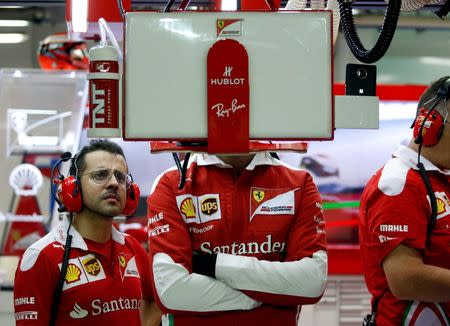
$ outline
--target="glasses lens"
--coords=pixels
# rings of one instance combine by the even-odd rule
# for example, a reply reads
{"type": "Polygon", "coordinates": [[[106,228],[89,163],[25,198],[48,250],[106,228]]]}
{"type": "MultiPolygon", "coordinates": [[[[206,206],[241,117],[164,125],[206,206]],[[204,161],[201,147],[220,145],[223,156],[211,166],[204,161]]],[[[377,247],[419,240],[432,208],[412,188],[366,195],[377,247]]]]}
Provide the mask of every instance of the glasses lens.
{"type": "Polygon", "coordinates": [[[126,188],[128,189],[131,185],[133,181],[131,175],[127,174],[126,177],[126,188]]]}
{"type": "Polygon", "coordinates": [[[109,179],[110,175],[110,171],[106,169],[101,169],[103,170],[99,170],[92,172],[92,176],[93,180],[97,183],[102,183],[109,179]]]}
{"type": "Polygon", "coordinates": [[[114,174],[116,179],[119,184],[125,184],[126,180],[126,175],[123,173],[119,171],[115,171],[114,174]]]}
{"type": "Polygon", "coordinates": [[[115,178],[120,185],[125,185],[127,189],[128,188],[129,188],[132,182],[131,176],[129,175],[116,170],[115,171],[108,169],[100,169],[90,173],[93,180],[95,182],[99,184],[102,184],[106,182],[111,178],[112,174],[114,174],[115,178]]]}

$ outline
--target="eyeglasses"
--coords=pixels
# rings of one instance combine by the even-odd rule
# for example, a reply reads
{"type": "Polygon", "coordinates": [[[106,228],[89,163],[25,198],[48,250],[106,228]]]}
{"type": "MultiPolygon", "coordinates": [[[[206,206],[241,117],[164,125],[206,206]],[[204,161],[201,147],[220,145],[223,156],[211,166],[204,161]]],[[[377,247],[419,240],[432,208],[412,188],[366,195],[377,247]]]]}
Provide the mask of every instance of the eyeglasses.
{"type": "Polygon", "coordinates": [[[131,185],[132,181],[133,181],[131,175],[123,173],[117,170],[107,169],[99,169],[92,172],[84,174],[81,176],[89,175],[94,182],[98,184],[103,184],[110,180],[113,174],[119,184],[126,187],[127,190],[131,185]]]}

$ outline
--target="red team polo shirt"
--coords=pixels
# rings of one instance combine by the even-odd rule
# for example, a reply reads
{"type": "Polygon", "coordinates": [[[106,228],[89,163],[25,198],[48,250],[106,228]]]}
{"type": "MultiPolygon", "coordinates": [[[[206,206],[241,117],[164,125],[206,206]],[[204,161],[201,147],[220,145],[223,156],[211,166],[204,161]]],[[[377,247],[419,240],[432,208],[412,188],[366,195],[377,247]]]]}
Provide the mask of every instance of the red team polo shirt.
{"type": "Polygon", "coordinates": [[[196,154],[190,158],[184,189],[178,190],[180,176],[176,169],[169,170],[157,179],[148,200],[148,225],[150,258],[156,299],[164,312],[169,313],[163,320],[163,325],[227,326],[234,325],[296,325],[301,305],[318,302],[325,288],[327,269],[326,241],[320,196],[311,176],[304,170],[293,168],[273,158],[267,153],[258,153],[239,177],[235,174],[234,169],[214,156],[196,154]],[[194,251],[218,254],[215,279],[192,272],[192,256],[194,251]]]}
{"type": "MultiPolygon", "coordinates": [[[[73,237],[69,263],[59,306],[56,325],[140,325],[140,307],[142,298],[151,302],[152,297],[149,279],[149,266],[146,252],[134,238],[123,234],[112,228],[112,240],[104,244],[99,244],[82,238],[78,232],[72,227],[70,233],[73,237]]],[[[14,297],[15,317],[17,325],[42,325],[48,326],[53,295],[59,277],[68,223],[67,218],[48,234],[28,248],[21,259],[16,273],[14,287],[14,297]]]]}
{"type": "MultiPolygon", "coordinates": [[[[424,263],[450,269],[450,171],[441,171],[429,161],[422,157],[421,161],[428,172],[431,184],[437,200],[437,220],[431,236],[431,243],[426,247],[427,229],[431,212],[431,207],[425,185],[421,178],[417,166],[417,153],[409,148],[404,146],[394,153],[394,157],[370,179],[363,193],[360,210],[360,241],[365,270],[365,277],[368,288],[373,297],[379,297],[388,287],[387,281],[382,268],[382,262],[387,255],[400,244],[417,249],[423,256],[424,263]]],[[[450,316],[450,303],[433,304],[429,303],[412,302],[396,299],[389,290],[381,298],[377,315],[377,326],[394,325],[415,325],[419,326],[440,325],[449,325],[449,321],[445,315],[450,316]]]]}

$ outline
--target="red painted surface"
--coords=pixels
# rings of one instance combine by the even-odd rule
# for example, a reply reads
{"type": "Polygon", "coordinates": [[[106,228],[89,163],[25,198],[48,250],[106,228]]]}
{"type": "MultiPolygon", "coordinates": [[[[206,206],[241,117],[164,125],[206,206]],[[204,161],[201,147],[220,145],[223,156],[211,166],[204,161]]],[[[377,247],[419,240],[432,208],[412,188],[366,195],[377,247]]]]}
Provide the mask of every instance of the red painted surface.
{"type": "MultiPolygon", "coordinates": [[[[122,20],[117,4],[115,0],[88,0],[88,22],[97,22],[99,18],[104,18],[108,22],[121,22],[122,20]]],[[[77,0],[66,0],[66,21],[72,21],[72,2],[77,0]]],[[[130,11],[131,7],[131,0],[122,0],[123,7],[124,11],[130,11]]]]}
{"type": "MultiPolygon", "coordinates": [[[[376,94],[380,100],[403,101],[418,101],[420,97],[427,87],[426,85],[422,85],[410,84],[406,85],[382,84],[378,84],[376,87],[376,94]]],[[[336,83],[334,86],[334,95],[345,95],[345,84],[336,83]]]]}
{"type": "Polygon", "coordinates": [[[247,52],[243,45],[232,39],[225,39],[217,42],[212,46],[208,53],[207,62],[207,83],[208,149],[208,153],[248,153],[249,149],[249,98],[250,100],[249,89],[248,58],[247,52]]]}

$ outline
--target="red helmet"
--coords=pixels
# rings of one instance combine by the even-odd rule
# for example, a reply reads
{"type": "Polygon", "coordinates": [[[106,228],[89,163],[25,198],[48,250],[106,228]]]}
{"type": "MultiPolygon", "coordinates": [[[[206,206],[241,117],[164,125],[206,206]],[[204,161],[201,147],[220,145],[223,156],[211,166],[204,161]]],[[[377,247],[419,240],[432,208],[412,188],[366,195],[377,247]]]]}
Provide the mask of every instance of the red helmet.
{"type": "Polygon", "coordinates": [[[38,60],[40,65],[43,70],[88,70],[89,67],[88,52],[85,42],[72,40],[68,38],[66,33],[59,33],[47,37],[40,43],[38,51],[38,60]]]}

